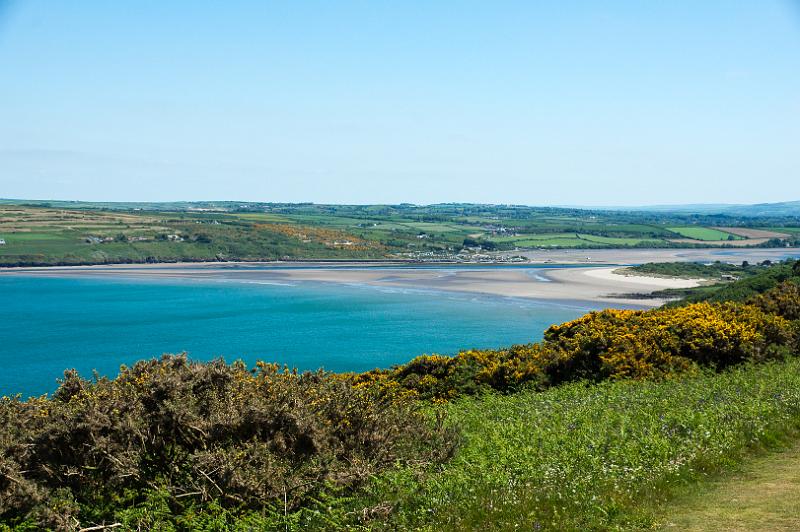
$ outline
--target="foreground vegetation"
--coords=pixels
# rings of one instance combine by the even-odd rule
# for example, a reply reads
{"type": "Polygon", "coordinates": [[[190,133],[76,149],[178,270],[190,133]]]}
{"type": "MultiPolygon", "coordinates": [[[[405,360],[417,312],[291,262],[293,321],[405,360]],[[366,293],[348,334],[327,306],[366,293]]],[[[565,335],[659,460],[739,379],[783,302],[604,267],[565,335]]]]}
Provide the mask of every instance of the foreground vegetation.
{"type": "Polygon", "coordinates": [[[800,360],[745,366],[719,374],[664,381],[609,381],[594,385],[575,383],[539,393],[529,390],[513,395],[486,395],[457,401],[447,408],[451,422],[462,430],[463,445],[454,459],[422,482],[391,478],[389,486],[399,486],[396,522],[403,528],[479,530],[547,529],[574,530],[651,527],[663,519],[658,508],[673,495],[684,493],[687,485],[729,467],[754,448],[776,446],[797,435],[800,424],[800,360]]]}
{"type": "MultiPolygon", "coordinates": [[[[575,383],[540,392],[528,389],[512,395],[491,394],[465,398],[438,407],[437,411],[446,415],[448,426],[460,431],[458,452],[441,466],[424,467],[425,453],[399,467],[366,468],[376,476],[359,483],[360,489],[343,494],[341,485],[315,486],[298,508],[294,496],[285,508],[279,495],[256,508],[230,500],[238,492],[236,482],[253,475],[250,486],[281,488],[282,477],[263,463],[275,458],[275,454],[228,453],[216,466],[236,465],[221,474],[208,462],[200,465],[215,481],[196,479],[204,485],[206,500],[199,495],[183,497],[159,485],[118,491],[98,481],[105,473],[91,466],[92,456],[61,472],[95,480],[83,491],[74,487],[57,490],[47,504],[40,503],[22,522],[9,518],[8,502],[4,502],[7,527],[36,530],[43,525],[73,529],[73,517],[83,523],[121,523],[131,530],[205,530],[390,528],[437,530],[513,529],[524,523],[528,528],[557,529],[592,529],[646,527],[663,519],[658,507],[672,496],[684,494],[692,483],[732,466],[755,448],[772,448],[796,436],[800,427],[800,360],[793,358],[786,361],[743,366],[718,374],[704,374],[678,380],[653,381],[619,380],[597,384],[575,383]]],[[[84,448],[96,458],[108,441],[98,430],[96,443],[84,435],[84,448]]],[[[421,442],[409,449],[417,453],[447,449],[421,442]]],[[[307,467],[325,463],[311,459],[307,467]]],[[[123,481],[131,485],[142,478],[123,481]]],[[[6,490],[2,501],[11,501],[6,490]]]]}
{"type": "Polygon", "coordinates": [[[300,375],[262,364],[251,373],[241,363],[230,366],[219,361],[208,364],[189,363],[184,357],[165,357],[158,361],[140,362],[112,380],[86,381],[70,371],[52,398],[19,399],[3,398],[0,410],[0,516],[16,528],[71,530],[81,523],[117,519],[135,522],[137,528],[162,529],[159,514],[166,511],[174,524],[195,528],[194,513],[211,508],[233,508],[240,512],[259,509],[268,516],[262,525],[313,504],[321,498],[347,493],[379,473],[405,464],[411,470],[450,457],[454,439],[451,432],[420,414],[413,405],[390,400],[330,374],[310,373],[300,375]]]}
{"type": "Polygon", "coordinates": [[[659,506],[697,480],[729,467],[754,448],[775,446],[798,436],[800,425],[800,262],[785,262],[724,286],[707,300],[648,311],[603,310],[548,329],[541,343],[496,350],[466,351],[454,357],[425,356],[393,369],[362,374],[296,373],[263,363],[251,370],[238,363],[191,363],[181,356],[139,363],[112,379],[85,380],[70,371],[53,397],[0,400],[0,518],[7,529],[71,529],[112,524],[129,530],[396,529],[594,529],[649,527],[660,522],[659,506]],[[730,294],[731,300],[716,302],[720,293],[730,294]]]}
{"type": "Polygon", "coordinates": [[[455,260],[460,252],[471,254],[525,249],[744,246],[778,247],[800,243],[800,225],[795,217],[782,215],[753,217],[730,214],[706,215],[457,204],[423,206],[407,205],[366,205],[362,206],[217,202],[148,204],[59,202],[0,202],[0,266],[23,266],[194,261],[309,259],[365,259],[455,260]]]}

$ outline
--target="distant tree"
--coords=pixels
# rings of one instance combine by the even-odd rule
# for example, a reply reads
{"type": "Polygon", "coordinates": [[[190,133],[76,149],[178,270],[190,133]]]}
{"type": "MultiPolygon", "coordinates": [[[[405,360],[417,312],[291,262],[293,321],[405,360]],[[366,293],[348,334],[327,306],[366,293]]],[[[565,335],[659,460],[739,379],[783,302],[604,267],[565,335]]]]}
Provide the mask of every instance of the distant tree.
{"type": "Polygon", "coordinates": [[[796,276],[800,276],[800,260],[796,260],[794,264],[792,270],[794,275],[796,276]]]}
{"type": "Polygon", "coordinates": [[[750,265],[748,261],[746,260],[744,260],[741,265],[742,268],[748,268],[750,265]]]}
{"type": "Polygon", "coordinates": [[[117,235],[116,234],[115,241],[120,242],[126,242],[128,241],[128,237],[125,234],[121,233],[117,235]]]}

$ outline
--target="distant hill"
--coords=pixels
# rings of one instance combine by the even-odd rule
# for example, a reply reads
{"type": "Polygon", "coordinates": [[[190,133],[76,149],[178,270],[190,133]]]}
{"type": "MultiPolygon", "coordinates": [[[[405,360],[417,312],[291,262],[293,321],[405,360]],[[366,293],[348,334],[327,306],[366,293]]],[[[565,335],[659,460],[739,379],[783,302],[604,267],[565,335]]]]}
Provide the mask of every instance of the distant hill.
{"type": "Polygon", "coordinates": [[[759,204],[740,206],[733,206],[725,213],[728,214],[747,216],[800,216],[800,201],[789,201],[791,202],[771,203],[759,204]]]}
{"type": "Polygon", "coordinates": [[[789,201],[787,202],[752,204],[697,204],[673,205],[627,206],[623,207],[615,206],[594,208],[598,210],[641,212],[650,212],[684,214],[740,216],[755,217],[775,217],[800,216],[800,201],[789,201]]]}
{"type": "Polygon", "coordinates": [[[584,211],[588,213],[612,212],[649,213],[714,216],[720,215],[754,217],[800,217],[800,201],[753,204],[694,204],[672,205],[616,206],[595,206],[561,205],[556,206],[500,205],[473,203],[447,203],[427,205],[405,203],[394,205],[346,205],[303,203],[285,203],[242,201],[177,201],[155,202],[97,202],[54,200],[29,200],[0,198],[0,205],[23,205],[50,208],[69,209],[129,210],[178,212],[185,211],[260,211],[295,210],[305,208],[314,209],[326,212],[343,209],[356,209],[362,211],[384,211],[393,213],[424,210],[445,213],[473,214],[477,212],[502,211],[525,211],[532,210],[540,214],[549,213],[563,213],[584,211]]]}

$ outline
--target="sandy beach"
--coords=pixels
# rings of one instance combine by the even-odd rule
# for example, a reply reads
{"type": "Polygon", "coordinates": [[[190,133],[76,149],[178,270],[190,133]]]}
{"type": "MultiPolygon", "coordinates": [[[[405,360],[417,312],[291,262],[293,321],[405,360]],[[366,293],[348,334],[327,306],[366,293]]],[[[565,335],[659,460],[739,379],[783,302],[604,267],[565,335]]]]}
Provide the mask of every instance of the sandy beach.
{"type": "Polygon", "coordinates": [[[46,277],[108,277],[129,278],[219,280],[264,283],[277,282],[282,283],[315,282],[358,284],[420,290],[453,291],[497,296],[572,301],[587,301],[639,307],[655,306],[663,302],[657,299],[645,300],[615,297],[620,294],[649,292],[665,288],[694,286],[699,282],[692,280],[630,276],[614,273],[619,267],[533,267],[468,267],[464,266],[433,268],[383,267],[313,267],[295,268],[267,267],[259,268],[249,267],[237,268],[202,265],[187,266],[131,265],[124,266],[44,268],[3,271],[0,275],[26,275],[46,277]]]}
{"type": "Polygon", "coordinates": [[[724,260],[729,262],[779,260],[791,256],[800,256],[800,249],[776,249],[724,250],[716,249],[561,250],[529,252],[530,265],[505,266],[497,265],[403,265],[395,263],[200,263],[121,265],[1,269],[0,275],[22,275],[64,277],[107,277],[218,280],[266,283],[328,282],[439,291],[452,291],[499,296],[567,301],[586,301],[614,306],[652,307],[662,304],[662,300],[619,297],[628,294],[641,294],[669,288],[684,288],[696,286],[703,281],[632,275],[618,271],[624,265],[649,262],[724,260]]]}
{"type": "Polygon", "coordinates": [[[444,290],[513,297],[555,300],[603,302],[610,305],[643,306],[656,306],[662,304],[663,300],[655,299],[644,300],[618,297],[622,294],[647,293],[666,288],[682,288],[698,286],[699,280],[671,279],[616,274],[617,267],[538,268],[446,269],[429,271],[423,270],[391,270],[373,271],[353,270],[343,271],[321,270],[299,270],[286,272],[284,279],[336,282],[362,283],[414,289],[444,290]]]}

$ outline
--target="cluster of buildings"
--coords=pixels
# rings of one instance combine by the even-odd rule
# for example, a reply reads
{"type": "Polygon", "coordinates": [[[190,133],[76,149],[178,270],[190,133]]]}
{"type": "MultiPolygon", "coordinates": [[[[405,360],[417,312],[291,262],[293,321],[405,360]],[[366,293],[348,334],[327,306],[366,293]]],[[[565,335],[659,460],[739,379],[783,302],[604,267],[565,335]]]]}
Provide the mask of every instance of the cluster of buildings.
{"type": "Polygon", "coordinates": [[[402,254],[403,257],[417,262],[430,263],[480,263],[495,264],[518,263],[526,263],[530,261],[526,257],[515,255],[510,255],[488,254],[475,252],[468,250],[463,250],[457,253],[444,253],[440,251],[431,251],[407,253],[402,254]]]}
{"type": "Polygon", "coordinates": [[[99,244],[105,242],[112,242],[114,239],[110,237],[101,237],[93,236],[89,235],[91,236],[86,236],[84,240],[86,243],[93,244],[99,244]]]}
{"type": "Polygon", "coordinates": [[[487,225],[483,227],[484,231],[488,232],[494,236],[520,236],[515,228],[508,228],[504,226],[487,225]]]}
{"type": "MultiPolygon", "coordinates": [[[[107,243],[115,241],[115,237],[104,237],[89,235],[83,238],[85,243],[92,244],[96,244],[107,243]]],[[[142,242],[155,240],[153,237],[145,236],[127,236],[125,240],[128,242],[142,242]]],[[[180,242],[184,241],[184,238],[177,234],[169,234],[161,237],[169,241],[180,242]]]]}

